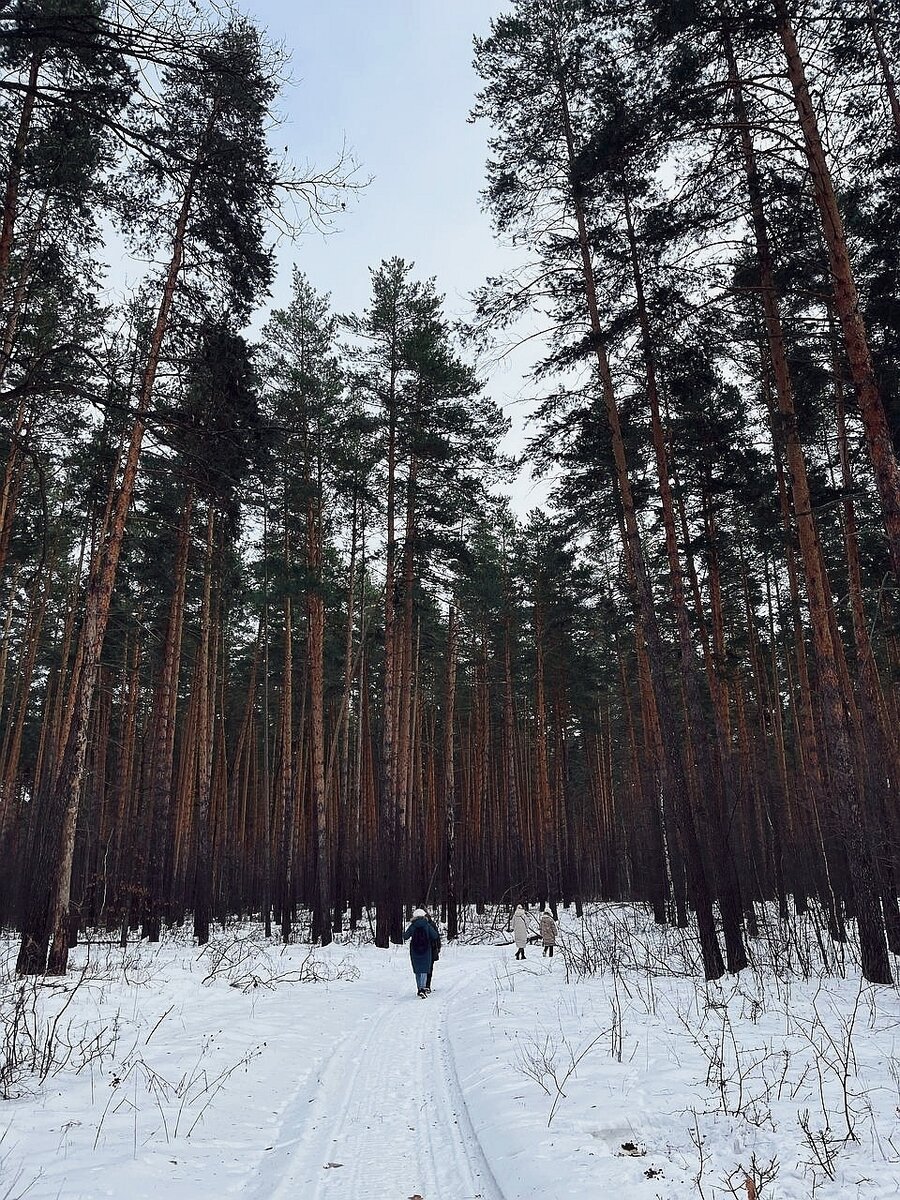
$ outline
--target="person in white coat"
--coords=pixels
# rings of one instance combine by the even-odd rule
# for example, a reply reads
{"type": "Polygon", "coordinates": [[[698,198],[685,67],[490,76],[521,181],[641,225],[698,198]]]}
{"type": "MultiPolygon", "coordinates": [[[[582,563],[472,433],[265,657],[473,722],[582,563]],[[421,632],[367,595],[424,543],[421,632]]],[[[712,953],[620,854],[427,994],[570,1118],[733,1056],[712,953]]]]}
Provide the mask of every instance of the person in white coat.
{"type": "Polygon", "coordinates": [[[517,948],[515,956],[516,959],[525,959],[525,949],[527,942],[527,928],[525,912],[521,904],[516,907],[512,921],[512,930],[517,948]]]}
{"type": "Polygon", "coordinates": [[[544,958],[549,954],[552,959],[554,952],[554,948],[557,936],[557,925],[549,909],[545,909],[542,913],[540,919],[540,931],[544,958]]]}

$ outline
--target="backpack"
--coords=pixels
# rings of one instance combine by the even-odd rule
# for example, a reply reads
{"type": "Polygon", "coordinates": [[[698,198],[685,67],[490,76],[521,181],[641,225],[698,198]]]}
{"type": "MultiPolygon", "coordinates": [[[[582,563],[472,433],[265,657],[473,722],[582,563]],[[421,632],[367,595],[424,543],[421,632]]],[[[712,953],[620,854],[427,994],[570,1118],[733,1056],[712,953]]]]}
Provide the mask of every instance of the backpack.
{"type": "Polygon", "coordinates": [[[427,953],[429,946],[429,936],[426,928],[424,924],[417,924],[413,931],[411,941],[411,952],[418,957],[422,957],[427,953]]]}

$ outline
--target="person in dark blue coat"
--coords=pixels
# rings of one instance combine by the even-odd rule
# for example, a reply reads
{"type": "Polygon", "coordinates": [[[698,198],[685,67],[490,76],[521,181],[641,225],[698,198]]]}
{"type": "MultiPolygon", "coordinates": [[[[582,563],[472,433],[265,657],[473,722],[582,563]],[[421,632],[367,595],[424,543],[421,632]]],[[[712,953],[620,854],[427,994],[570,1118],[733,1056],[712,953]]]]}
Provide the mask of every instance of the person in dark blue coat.
{"type": "Polygon", "coordinates": [[[403,936],[405,941],[410,940],[410,955],[412,968],[416,978],[419,998],[426,998],[427,994],[426,986],[433,962],[435,944],[439,942],[439,935],[437,929],[428,919],[424,909],[418,908],[414,911],[412,921],[403,936]]]}

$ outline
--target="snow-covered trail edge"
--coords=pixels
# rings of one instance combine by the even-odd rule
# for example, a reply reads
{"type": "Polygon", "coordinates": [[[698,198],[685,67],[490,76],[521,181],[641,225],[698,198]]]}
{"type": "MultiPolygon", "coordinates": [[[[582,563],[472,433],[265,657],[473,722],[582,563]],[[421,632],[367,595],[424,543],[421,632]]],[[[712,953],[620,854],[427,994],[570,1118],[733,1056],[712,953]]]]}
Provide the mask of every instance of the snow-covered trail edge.
{"type": "MultiPolygon", "coordinates": [[[[64,981],[38,982],[23,994],[43,1039],[59,1011],[54,1068],[45,1080],[23,1070],[16,1091],[0,1104],[0,1200],[412,1200],[697,1200],[732,1200],[754,1170],[761,1200],[898,1200],[900,1182],[900,991],[861,984],[858,978],[805,977],[762,962],[739,978],[707,986],[675,962],[671,971],[618,961],[590,978],[567,977],[565,958],[514,960],[511,947],[487,940],[448,944],[437,967],[433,997],[417,1000],[406,947],[343,943],[323,949],[269,944],[253,926],[223,930],[202,952],[174,936],[158,946],[78,946],[72,955],[85,973],[64,981]]],[[[655,964],[671,962],[682,934],[658,929],[644,911],[604,906],[587,914],[584,927],[564,913],[563,936],[604,938],[615,953],[643,938],[655,964]]],[[[0,939],[12,998],[16,942],[0,939]]]]}

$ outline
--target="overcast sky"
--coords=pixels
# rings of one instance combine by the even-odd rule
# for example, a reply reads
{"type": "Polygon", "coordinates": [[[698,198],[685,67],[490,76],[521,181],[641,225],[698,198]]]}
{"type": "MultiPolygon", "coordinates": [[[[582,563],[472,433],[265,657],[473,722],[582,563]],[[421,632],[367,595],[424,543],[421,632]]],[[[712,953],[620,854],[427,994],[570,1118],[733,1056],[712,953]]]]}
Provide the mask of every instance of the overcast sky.
{"type": "MultiPolygon", "coordinates": [[[[336,231],[325,237],[310,231],[297,242],[279,246],[280,271],[275,293],[276,303],[286,299],[291,264],[296,262],[319,291],[330,292],[337,312],[360,311],[369,298],[369,268],[396,254],[414,262],[417,277],[435,276],[451,316],[466,315],[468,294],[489,274],[512,264],[512,252],[495,242],[489,220],[479,207],[488,132],[485,123],[466,123],[479,82],[471,66],[473,35],[488,33],[490,17],[506,7],[501,0],[242,0],[241,6],[290,52],[293,83],[281,96],[284,127],[276,136],[296,161],[326,167],[335,161],[345,140],[360,164],[360,175],[373,180],[342,216],[336,231]]],[[[523,444],[525,373],[531,349],[517,352],[492,369],[487,389],[517,426],[506,449],[517,451],[523,444]]],[[[513,504],[522,514],[540,501],[544,491],[524,477],[514,489],[513,504]]]]}

